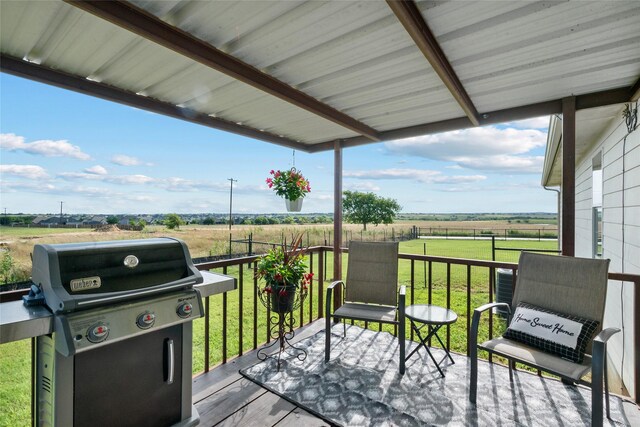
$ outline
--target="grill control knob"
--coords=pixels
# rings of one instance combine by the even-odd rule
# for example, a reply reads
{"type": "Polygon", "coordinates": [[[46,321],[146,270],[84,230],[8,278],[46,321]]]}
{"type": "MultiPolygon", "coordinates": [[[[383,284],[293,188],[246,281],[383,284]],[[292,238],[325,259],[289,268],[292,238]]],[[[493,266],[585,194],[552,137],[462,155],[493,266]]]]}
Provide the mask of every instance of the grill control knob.
{"type": "Polygon", "coordinates": [[[182,318],[187,318],[191,316],[193,308],[192,304],[188,302],[184,302],[177,307],[177,315],[182,318]]]}
{"type": "Polygon", "coordinates": [[[152,312],[144,312],[138,316],[136,322],[137,326],[141,329],[147,329],[153,326],[155,322],[156,318],[156,315],[152,312]]]}
{"type": "Polygon", "coordinates": [[[103,341],[108,337],[109,333],[109,329],[107,325],[103,323],[99,323],[90,327],[87,331],[87,338],[90,342],[95,343],[99,343],[103,341]]]}

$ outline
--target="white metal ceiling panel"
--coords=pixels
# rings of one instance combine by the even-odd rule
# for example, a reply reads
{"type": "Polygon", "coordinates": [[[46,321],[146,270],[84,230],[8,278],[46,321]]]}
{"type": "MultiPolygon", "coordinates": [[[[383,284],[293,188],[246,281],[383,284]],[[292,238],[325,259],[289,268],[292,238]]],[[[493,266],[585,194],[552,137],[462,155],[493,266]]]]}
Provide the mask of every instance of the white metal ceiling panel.
{"type": "Polygon", "coordinates": [[[422,13],[480,113],[521,105],[524,98],[530,103],[634,84],[640,72],[640,1],[581,1],[575,2],[478,2],[462,5],[458,2],[443,3],[422,13]]]}
{"type": "MultiPolygon", "coordinates": [[[[168,1],[134,0],[134,5],[381,132],[465,116],[385,1],[168,1]]],[[[635,84],[640,72],[640,1],[622,1],[418,1],[419,9],[480,113],[635,84]]],[[[354,132],[156,44],[61,1],[4,1],[0,2],[0,45],[2,53],[34,62],[226,120],[269,131],[307,144],[357,136],[354,132]]]]}
{"type": "Polygon", "coordinates": [[[190,108],[209,115],[260,129],[268,128],[271,132],[298,141],[320,141],[329,138],[348,138],[358,135],[354,132],[245,84],[105,21],[62,2],[3,2],[1,6],[2,27],[0,31],[2,52],[18,58],[26,57],[30,60],[78,76],[87,78],[176,105],[190,108]],[[233,106],[239,99],[245,108],[234,110],[233,106]],[[314,130],[310,139],[304,130],[305,126],[314,130]]]}
{"type": "MultiPolygon", "coordinates": [[[[171,11],[157,9],[152,3],[142,2],[137,4],[162,19],[171,20],[174,24],[238,58],[309,94],[319,100],[366,123],[372,104],[377,104],[376,123],[384,129],[396,128],[399,112],[404,112],[403,123],[416,124],[424,123],[425,116],[416,112],[416,107],[425,109],[434,102],[429,96],[414,96],[430,88],[444,87],[395,16],[384,2],[315,2],[237,2],[231,7],[225,2],[202,2],[190,9],[190,13],[199,17],[193,18],[186,14],[175,14],[171,11]],[[238,22],[237,15],[252,17],[248,22],[238,22]],[[237,36],[233,39],[216,33],[232,33],[237,36]],[[255,18],[256,10],[262,15],[260,19],[255,18]],[[415,95],[405,98],[405,94],[415,95]]],[[[446,109],[461,112],[452,96],[444,93],[451,105],[446,109]]],[[[242,103],[231,101],[233,112],[255,99],[243,99],[242,103]]],[[[220,89],[225,93],[234,85],[220,89]]]]}

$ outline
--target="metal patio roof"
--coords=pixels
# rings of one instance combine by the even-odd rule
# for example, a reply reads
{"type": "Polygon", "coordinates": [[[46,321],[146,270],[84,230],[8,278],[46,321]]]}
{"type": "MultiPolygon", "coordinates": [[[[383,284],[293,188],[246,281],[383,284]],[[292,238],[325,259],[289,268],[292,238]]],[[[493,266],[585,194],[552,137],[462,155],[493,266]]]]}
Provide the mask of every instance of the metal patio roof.
{"type": "Polygon", "coordinates": [[[307,151],[331,150],[338,139],[343,147],[562,112],[561,98],[575,95],[577,110],[625,102],[638,97],[640,70],[640,1],[340,1],[151,1],[145,0],[97,2],[83,1],[1,1],[0,6],[0,67],[2,71],[247,136],[307,151]]]}

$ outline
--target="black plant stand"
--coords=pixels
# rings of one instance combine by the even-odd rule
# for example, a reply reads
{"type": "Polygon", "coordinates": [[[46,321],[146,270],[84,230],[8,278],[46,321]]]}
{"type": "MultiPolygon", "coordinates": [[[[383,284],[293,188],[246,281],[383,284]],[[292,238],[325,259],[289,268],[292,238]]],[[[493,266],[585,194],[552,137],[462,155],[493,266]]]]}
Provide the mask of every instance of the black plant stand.
{"type": "Polygon", "coordinates": [[[292,344],[291,341],[295,335],[293,327],[295,323],[292,312],[301,306],[306,298],[307,294],[306,290],[299,289],[300,292],[295,292],[294,295],[287,295],[288,298],[293,298],[292,302],[283,304],[279,295],[260,295],[260,299],[267,309],[270,321],[269,332],[269,336],[272,342],[258,351],[257,356],[259,360],[265,360],[271,357],[277,361],[277,370],[280,370],[283,353],[296,358],[300,361],[304,361],[307,356],[307,352],[303,349],[292,344]],[[273,353],[269,352],[277,345],[279,350],[273,353]]]}

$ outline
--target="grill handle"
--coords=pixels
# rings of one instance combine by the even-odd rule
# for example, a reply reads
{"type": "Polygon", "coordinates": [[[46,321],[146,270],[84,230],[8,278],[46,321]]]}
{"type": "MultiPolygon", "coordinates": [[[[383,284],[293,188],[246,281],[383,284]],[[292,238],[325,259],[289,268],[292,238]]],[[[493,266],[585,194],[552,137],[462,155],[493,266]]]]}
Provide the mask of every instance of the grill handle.
{"type": "Polygon", "coordinates": [[[171,385],[174,381],[175,360],[174,351],[174,343],[173,339],[165,339],[165,349],[167,357],[166,358],[166,384],[171,385]]]}

